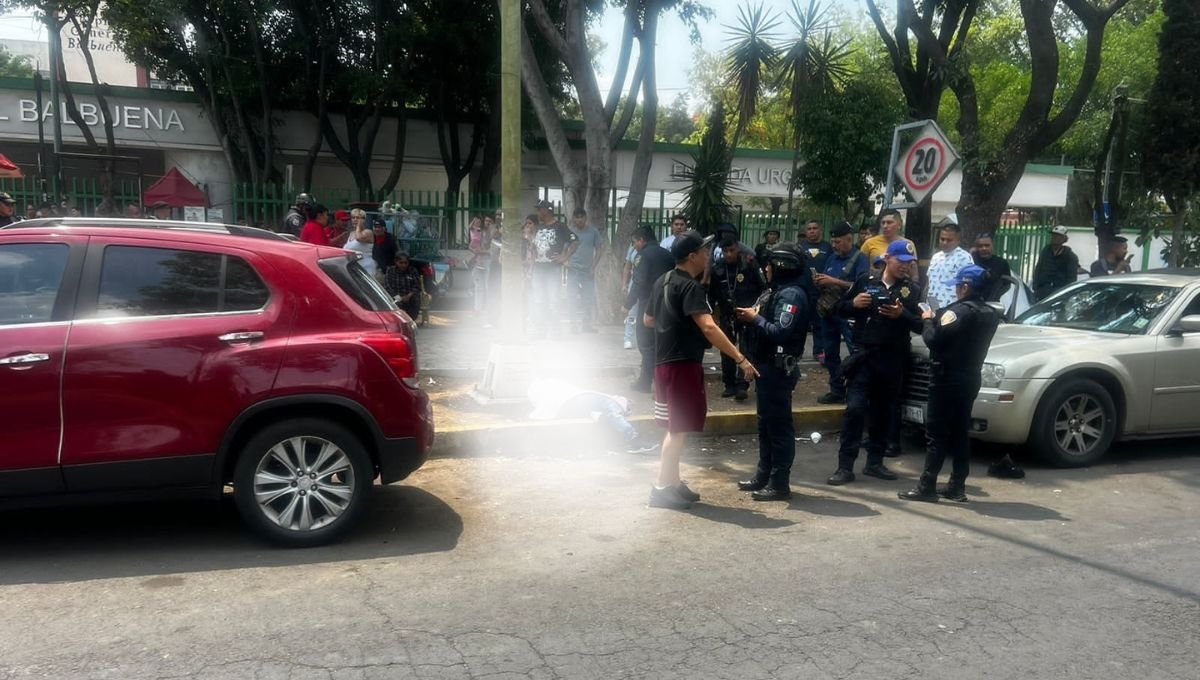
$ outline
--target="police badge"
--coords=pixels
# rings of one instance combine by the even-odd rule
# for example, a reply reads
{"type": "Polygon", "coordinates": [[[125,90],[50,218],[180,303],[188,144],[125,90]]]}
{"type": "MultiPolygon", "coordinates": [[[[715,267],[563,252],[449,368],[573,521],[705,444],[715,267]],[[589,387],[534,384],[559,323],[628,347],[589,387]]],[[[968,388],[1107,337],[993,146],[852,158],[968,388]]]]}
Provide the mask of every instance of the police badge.
{"type": "Polygon", "coordinates": [[[906,299],[911,295],[911,291],[906,285],[899,290],[901,297],[906,299]]]}
{"type": "Polygon", "coordinates": [[[736,276],[736,280],[739,284],[740,283],[744,282],[746,276],[742,273],[738,273],[736,276]]]}

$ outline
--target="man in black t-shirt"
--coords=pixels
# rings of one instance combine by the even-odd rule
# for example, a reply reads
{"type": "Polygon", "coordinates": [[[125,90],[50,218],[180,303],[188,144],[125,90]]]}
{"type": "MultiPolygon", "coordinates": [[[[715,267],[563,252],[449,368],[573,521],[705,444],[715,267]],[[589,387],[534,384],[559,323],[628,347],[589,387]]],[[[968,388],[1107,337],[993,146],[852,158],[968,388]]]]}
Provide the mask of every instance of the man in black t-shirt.
{"type": "Polygon", "coordinates": [[[538,223],[532,239],[532,253],[534,257],[532,268],[534,332],[536,336],[543,336],[560,321],[556,313],[556,305],[562,284],[562,270],[567,258],[567,246],[574,237],[570,230],[554,216],[552,203],[543,200],[536,204],[538,223]]]}
{"type": "Polygon", "coordinates": [[[685,510],[700,497],[680,480],[679,464],[687,433],[702,431],[707,409],[702,362],[705,351],[710,344],[733,359],[749,381],[759,375],[748,359],[738,351],[714,321],[705,288],[698,279],[708,268],[708,242],[694,230],[678,235],[670,248],[677,267],[664,274],[654,284],[643,319],[646,326],[655,329],[655,354],[656,360],[654,413],[656,422],[667,430],[662,447],[659,475],[650,493],[649,506],[685,510]]]}
{"type": "Polygon", "coordinates": [[[973,260],[975,264],[984,268],[988,275],[987,280],[981,293],[984,301],[999,301],[1010,285],[1003,277],[1011,276],[1011,269],[1009,263],[1002,257],[994,254],[994,241],[991,234],[982,234],[977,236],[972,251],[973,260]]]}

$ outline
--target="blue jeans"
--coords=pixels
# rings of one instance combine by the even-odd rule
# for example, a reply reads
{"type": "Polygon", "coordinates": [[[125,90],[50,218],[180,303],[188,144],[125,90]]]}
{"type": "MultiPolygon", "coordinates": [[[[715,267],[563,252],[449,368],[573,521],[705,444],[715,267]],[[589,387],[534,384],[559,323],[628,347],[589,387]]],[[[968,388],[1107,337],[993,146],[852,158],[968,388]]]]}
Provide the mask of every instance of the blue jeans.
{"type": "Polygon", "coordinates": [[[845,343],[848,354],[853,352],[852,336],[849,321],[835,316],[828,316],[823,319],[824,342],[822,344],[825,351],[825,366],[829,373],[829,391],[834,395],[845,397],[846,393],[845,379],[841,372],[841,343],[845,343]]]}
{"type": "Polygon", "coordinates": [[[568,298],[572,303],[576,303],[576,296],[578,296],[578,304],[572,316],[572,323],[578,326],[591,327],[595,313],[596,302],[595,276],[591,270],[584,270],[568,268],[568,298]]]}
{"type": "Polygon", "coordinates": [[[565,418],[576,417],[588,417],[593,413],[598,413],[598,423],[618,434],[627,443],[637,438],[637,430],[627,421],[625,413],[614,399],[606,395],[593,392],[588,392],[573,397],[563,404],[557,416],[565,418]]]}
{"type": "Polygon", "coordinates": [[[634,342],[636,325],[640,322],[640,311],[641,305],[639,300],[629,312],[624,322],[624,342],[632,344],[634,342]]]}
{"type": "Polygon", "coordinates": [[[530,315],[536,330],[543,332],[549,331],[558,321],[556,314],[558,297],[561,284],[561,266],[554,264],[542,264],[534,264],[532,280],[532,295],[533,303],[530,315]]]}

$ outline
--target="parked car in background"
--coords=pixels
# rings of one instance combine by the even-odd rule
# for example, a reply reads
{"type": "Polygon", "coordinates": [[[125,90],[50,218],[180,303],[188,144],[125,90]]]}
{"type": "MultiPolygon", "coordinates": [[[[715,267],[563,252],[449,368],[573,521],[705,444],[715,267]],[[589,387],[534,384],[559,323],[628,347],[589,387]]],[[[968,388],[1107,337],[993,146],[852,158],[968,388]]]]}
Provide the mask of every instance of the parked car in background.
{"type": "Polygon", "coordinates": [[[385,484],[403,479],[422,465],[433,440],[431,405],[417,382],[418,359],[413,324],[349,252],[296,242],[257,228],[148,220],[50,219],[20,222],[0,230],[0,411],[5,417],[6,438],[0,446],[0,506],[166,496],[219,497],[228,484],[247,525],[262,536],[286,545],[307,546],[337,540],[362,517],[376,476],[385,484]]]}
{"type": "MultiPolygon", "coordinates": [[[[1200,270],[1175,269],[1096,278],[1078,282],[1037,303],[996,332],[983,368],[982,385],[972,411],[972,435],[980,440],[1002,444],[1027,444],[1051,464],[1066,467],[1088,466],[1102,458],[1114,440],[1200,434],[1200,270]]],[[[929,364],[927,350],[917,342],[902,411],[905,422],[923,425],[928,391],[929,364]]]]}

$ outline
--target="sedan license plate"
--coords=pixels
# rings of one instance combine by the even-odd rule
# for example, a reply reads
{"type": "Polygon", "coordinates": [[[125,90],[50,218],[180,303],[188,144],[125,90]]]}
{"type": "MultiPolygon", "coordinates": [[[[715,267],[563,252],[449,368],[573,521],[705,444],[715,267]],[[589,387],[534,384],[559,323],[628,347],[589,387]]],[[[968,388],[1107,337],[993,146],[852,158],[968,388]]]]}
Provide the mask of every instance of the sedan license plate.
{"type": "Polygon", "coordinates": [[[903,405],[903,412],[904,420],[915,423],[924,424],[925,422],[925,415],[924,408],[921,406],[903,405]]]}

